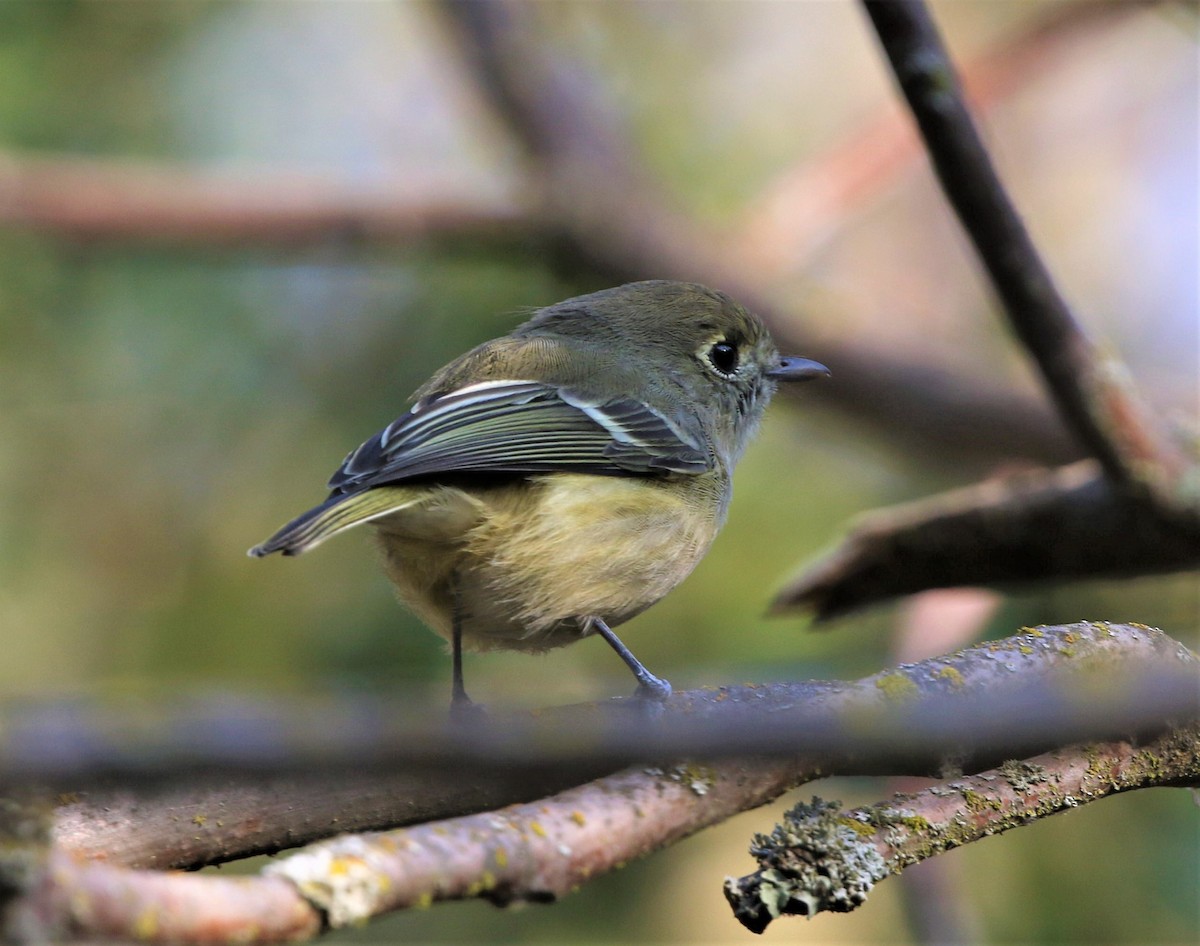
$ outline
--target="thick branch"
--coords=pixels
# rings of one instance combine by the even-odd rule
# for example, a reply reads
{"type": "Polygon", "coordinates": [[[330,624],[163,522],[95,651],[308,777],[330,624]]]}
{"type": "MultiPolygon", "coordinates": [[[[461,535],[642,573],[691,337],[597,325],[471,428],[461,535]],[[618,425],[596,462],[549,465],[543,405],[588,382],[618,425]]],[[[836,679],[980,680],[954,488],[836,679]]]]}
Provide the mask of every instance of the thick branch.
{"type": "Polygon", "coordinates": [[[1200,784],[1200,725],[1173,730],[1141,747],[1124,741],[1072,747],[1019,762],[1011,761],[992,771],[940,783],[915,794],[899,795],[886,803],[842,813],[839,805],[815,799],[811,805],[797,804],[769,836],[756,835],[750,850],[761,865],[756,873],[726,881],[725,891],[736,917],[753,932],[761,933],[772,920],[783,914],[810,916],[822,911],[849,912],[862,904],[875,883],[918,862],[966,844],[1126,790],[1159,786],[1200,784]]]}
{"type": "Polygon", "coordinates": [[[922,0],[877,0],[863,3],[919,127],[943,189],[980,257],[1012,327],[1037,363],[1048,388],[1070,426],[1117,485],[1141,491],[1149,488],[1169,510],[1187,502],[1180,492],[1189,464],[1137,397],[1126,372],[1115,357],[1105,355],[1084,333],[1053,281],[1001,183],[965,105],[957,76],[922,0]]]}
{"type": "Polygon", "coordinates": [[[1120,578],[1200,568],[1200,521],[1194,516],[1166,515],[1144,497],[1118,490],[1091,460],[1062,469],[1029,471],[868,514],[854,526],[846,540],[807,570],[776,597],[775,609],[811,608],[821,620],[931,587],[976,586],[1010,588],[1085,578],[1120,578]]]}
{"type": "MultiPolygon", "coordinates": [[[[481,896],[500,902],[554,899],[602,872],[772,798],[794,784],[819,774],[946,769],[948,750],[964,765],[995,764],[1011,756],[1012,733],[1027,739],[1030,715],[1048,715],[1094,726],[1096,706],[1105,714],[1094,675],[1115,665],[1180,666],[1192,700],[1155,705],[1154,732],[1162,733],[1167,718],[1198,717],[1194,656],[1164,636],[1143,628],[1080,625],[1039,631],[964,651],[950,658],[911,665],[850,685],[809,685],[805,701],[826,711],[814,718],[822,751],[809,751],[806,732],[794,733],[778,759],[749,757],[753,730],[739,730],[741,755],[710,763],[639,767],[531,804],[377,835],[355,835],[319,844],[267,870],[267,876],[234,880],[127,870],[76,861],[57,851],[6,906],[4,934],[47,939],[97,935],[157,942],[271,942],[315,935],[322,916],[334,925],[357,922],[386,910],[427,904],[433,900],[481,896]],[[1005,683],[1053,666],[1074,668],[1080,692],[1032,693],[1005,683]],[[850,752],[829,740],[828,715],[844,719],[843,738],[858,729],[871,733],[872,753],[850,739],[850,752]],[[937,757],[904,742],[912,731],[942,748],[937,757]],[[1002,696],[977,706],[967,696],[975,688],[1002,696]],[[286,878],[310,902],[306,905],[282,879],[286,878]],[[952,695],[950,704],[920,694],[952,695]],[[966,719],[976,740],[958,727],[966,719]]],[[[1200,779],[1192,753],[1140,755],[1140,775],[1090,754],[1088,774],[1125,787],[1200,779]]],[[[711,730],[715,717],[727,711],[763,730],[787,707],[768,703],[760,688],[715,691],[712,702],[683,701],[707,713],[693,732],[711,730]]],[[[1010,784],[1022,792],[1049,763],[1037,759],[1031,767],[1001,769],[1022,775],[1010,784]]],[[[659,733],[658,753],[675,747],[686,728],[659,733]]],[[[1145,729],[1150,718],[1127,713],[1123,729],[1145,729]]],[[[558,738],[589,739],[593,734],[574,724],[558,738]]],[[[982,808],[967,791],[958,794],[969,813],[982,808]]],[[[1162,696],[1164,677],[1142,680],[1162,696]]],[[[793,885],[779,906],[801,902],[793,885]]],[[[1070,795],[1065,776],[1055,789],[1070,795]]],[[[736,731],[715,727],[723,740],[736,731]]],[[[1133,696],[1144,711],[1145,693],[1133,696]]]]}
{"type": "Polygon", "coordinates": [[[0,769],[9,785],[54,782],[60,790],[91,789],[64,809],[56,834],[59,842],[85,853],[100,852],[118,834],[127,837],[111,856],[128,864],[183,867],[274,850],[337,831],[406,824],[529,799],[644,759],[772,757],[790,761],[801,755],[827,773],[927,774],[940,772],[948,755],[964,768],[980,768],[1082,739],[1103,739],[1134,731],[1155,735],[1167,719],[1200,715],[1195,657],[1163,633],[1136,626],[1084,624],[1040,629],[848,683],[812,683],[716,688],[676,693],[653,726],[623,702],[540,711],[536,716],[498,716],[470,730],[452,728],[410,707],[343,708],[278,707],[269,718],[159,711],[150,719],[87,708],[67,726],[60,706],[43,713],[9,714],[0,730],[0,769]],[[102,763],[124,789],[95,786],[93,768],[102,763]],[[362,793],[361,809],[345,796],[351,789],[362,793]]]}
{"type": "Polygon", "coordinates": [[[322,930],[322,916],[283,879],[259,876],[231,878],[151,871],[133,871],[100,863],[81,862],[62,850],[51,849],[37,883],[0,911],[0,941],[33,943],[114,941],[174,944],[263,944],[308,940],[322,930]]]}

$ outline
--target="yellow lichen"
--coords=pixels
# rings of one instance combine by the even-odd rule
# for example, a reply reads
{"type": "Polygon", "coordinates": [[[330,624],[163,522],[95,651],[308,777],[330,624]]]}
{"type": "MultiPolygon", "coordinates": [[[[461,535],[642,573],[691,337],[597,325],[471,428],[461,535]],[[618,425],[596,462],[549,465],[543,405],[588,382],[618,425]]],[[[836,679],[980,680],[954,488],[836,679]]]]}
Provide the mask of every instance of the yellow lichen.
{"type": "Polygon", "coordinates": [[[154,908],[148,908],[138,915],[134,923],[133,931],[135,938],[142,940],[150,940],[155,938],[159,929],[159,922],[157,914],[154,908]]]}
{"type": "Polygon", "coordinates": [[[881,675],[876,681],[875,685],[888,699],[898,702],[914,699],[919,693],[919,689],[915,683],[904,674],[899,672],[895,672],[881,675]]]}

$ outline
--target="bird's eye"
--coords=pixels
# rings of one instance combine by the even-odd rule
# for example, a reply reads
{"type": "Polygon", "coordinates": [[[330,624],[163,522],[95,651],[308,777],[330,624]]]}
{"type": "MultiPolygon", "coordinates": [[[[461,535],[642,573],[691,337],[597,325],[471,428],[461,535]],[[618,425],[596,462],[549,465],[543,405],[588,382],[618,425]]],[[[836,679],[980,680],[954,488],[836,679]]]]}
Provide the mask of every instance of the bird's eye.
{"type": "Polygon", "coordinates": [[[738,350],[737,345],[726,338],[712,345],[708,352],[708,358],[711,364],[719,373],[729,375],[735,372],[738,362],[738,350]]]}

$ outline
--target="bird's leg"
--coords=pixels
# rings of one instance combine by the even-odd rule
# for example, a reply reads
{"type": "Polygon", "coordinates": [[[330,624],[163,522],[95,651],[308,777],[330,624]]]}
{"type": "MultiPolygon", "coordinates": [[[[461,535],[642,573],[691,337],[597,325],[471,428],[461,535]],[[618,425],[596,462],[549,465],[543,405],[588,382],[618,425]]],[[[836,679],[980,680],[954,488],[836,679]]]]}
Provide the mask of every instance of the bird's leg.
{"type": "Polygon", "coordinates": [[[456,572],[451,579],[452,611],[452,696],[450,710],[451,718],[457,721],[465,720],[478,716],[483,708],[470,699],[465,690],[463,679],[462,654],[462,611],[456,572]]]}
{"type": "Polygon", "coordinates": [[[583,625],[585,629],[589,626],[602,636],[633,673],[638,682],[634,697],[662,704],[671,694],[672,688],[669,682],[650,673],[599,616],[592,616],[584,620],[583,625]]]}

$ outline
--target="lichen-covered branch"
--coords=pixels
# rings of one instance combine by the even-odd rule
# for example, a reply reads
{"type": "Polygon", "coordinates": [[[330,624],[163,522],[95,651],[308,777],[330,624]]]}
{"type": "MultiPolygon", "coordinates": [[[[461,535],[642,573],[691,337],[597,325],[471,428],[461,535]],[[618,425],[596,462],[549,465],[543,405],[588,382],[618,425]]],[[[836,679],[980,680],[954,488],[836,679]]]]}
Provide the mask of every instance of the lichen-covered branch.
{"type": "Polygon", "coordinates": [[[591,879],[738,813],[767,802],[817,773],[802,761],[727,760],[715,763],[631,769],[542,800],[497,811],[385,833],[349,836],[318,844],[266,868],[268,875],[287,878],[337,927],[360,922],[387,911],[425,905],[435,901],[482,897],[504,905],[515,900],[546,902],[560,898],[591,879]]]}
{"type": "Polygon", "coordinates": [[[0,785],[49,784],[70,795],[55,827],[55,840],[73,850],[136,866],[191,867],[301,844],[329,834],[446,818],[531,799],[597,778],[640,759],[727,758],[752,754],[787,760],[802,755],[826,772],[929,775],[939,773],[949,755],[964,768],[983,768],[1078,740],[1110,738],[1131,731],[1157,734],[1165,719],[1200,716],[1196,659],[1172,638],[1146,627],[1092,623],[1037,629],[847,683],[819,682],[712,688],[676,693],[652,727],[621,701],[540,711],[536,716],[498,714],[471,730],[451,729],[410,707],[380,706],[363,730],[363,704],[356,704],[357,731],[330,706],[316,716],[305,706],[278,707],[270,719],[186,716],[163,708],[150,719],[117,717],[97,707],[84,708],[76,725],[64,726],[61,712],[48,708],[55,730],[29,715],[9,714],[0,728],[0,785]],[[105,780],[95,784],[88,773],[103,760],[105,780]],[[63,747],[74,747],[82,755],[67,759],[63,747]],[[379,719],[405,721],[387,730],[379,719]]]}
{"type": "Polygon", "coordinates": [[[814,798],[813,803],[796,805],[770,835],[756,835],[750,850],[761,865],[755,873],[725,882],[725,893],[739,921],[758,934],[780,915],[811,916],[822,911],[849,912],[862,904],[875,884],[909,866],[957,847],[1126,790],[1171,785],[1200,785],[1200,725],[1175,728],[1142,746],[1124,741],[1075,746],[1021,761],[1009,761],[994,770],[946,781],[917,793],[900,795],[874,806],[843,812],[837,803],[814,798]]]}
{"type": "MultiPolygon", "coordinates": [[[[272,942],[315,935],[323,918],[338,925],[431,900],[484,896],[497,901],[556,898],[598,874],[756,805],[817,774],[943,773],[949,768],[973,772],[1083,738],[1132,732],[1156,739],[1175,721],[1200,719],[1195,656],[1164,634],[1142,626],[1090,624],[1039,629],[852,682],[732,687],[676,694],[653,725],[630,725],[630,705],[576,707],[459,730],[404,731],[404,740],[368,751],[381,732],[376,718],[363,734],[325,726],[300,753],[310,782],[296,778],[295,787],[318,792],[353,770],[361,788],[394,765],[419,784],[430,771],[482,783],[503,769],[527,799],[559,766],[568,774],[630,758],[704,761],[643,764],[536,801],[378,834],[351,835],[310,847],[257,878],[230,879],[134,870],[84,860],[64,850],[22,841],[16,862],[0,857],[8,901],[0,906],[0,935],[14,938],[110,937],[159,942],[272,942]],[[335,753],[322,768],[317,748],[335,753]]],[[[156,736],[155,753],[77,732],[65,744],[85,747],[85,761],[154,758],[141,775],[182,765],[185,779],[207,770],[196,763],[217,744],[216,730],[234,743],[225,760],[247,759],[246,745],[254,745],[259,765],[241,769],[250,778],[269,768],[285,779],[288,743],[277,729],[224,719],[214,730],[176,720],[156,736]]],[[[206,859],[286,846],[311,828],[312,800],[299,799],[294,820],[278,804],[264,813],[275,836],[245,833],[249,811],[236,809],[255,796],[230,794],[227,806],[209,784],[208,814],[172,812],[127,811],[157,825],[165,857],[148,857],[145,837],[136,856],[154,864],[180,857],[176,831],[209,838],[206,859]]],[[[18,752],[44,740],[48,729],[18,722],[0,729],[0,753],[32,775],[31,757],[18,752]]],[[[1142,768],[1152,785],[1192,778],[1181,749],[1168,764],[1142,768]]],[[[1090,770],[1132,788],[1135,772],[1106,761],[1090,770]]],[[[438,801],[412,787],[412,797],[396,799],[397,810],[410,802],[432,812],[438,801]]],[[[147,735],[145,727],[124,728],[108,718],[97,727],[107,733],[147,735]]],[[[358,815],[331,820],[317,829],[336,834],[358,815]]],[[[485,795],[465,794],[457,804],[477,804],[485,795]]],[[[291,712],[278,712],[272,726],[293,720],[291,712]]],[[[64,757],[51,753],[61,779],[64,757]]]]}
{"type": "Polygon", "coordinates": [[[808,568],[776,596],[775,609],[807,608],[822,620],[931,587],[978,586],[1009,588],[1088,578],[1119,578],[1200,569],[1200,518],[1165,514],[1142,496],[1117,489],[1092,460],[1059,469],[1026,471],[863,516],[834,550],[808,568]]]}
{"type": "Polygon", "coordinates": [[[945,195],[958,216],[988,274],[1010,324],[1035,361],[1062,414],[1082,443],[1100,462],[1115,485],[1133,492],[1149,492],[1165,509],[1194,508],[1194,498],[1184,494],[1193,464],[1140,400],[1123,365],[1088,338],[1056,286],[998,176],[966,106],[956,73],[923,0],[875,0],[863,4],[918,126],[945,195]]]}

